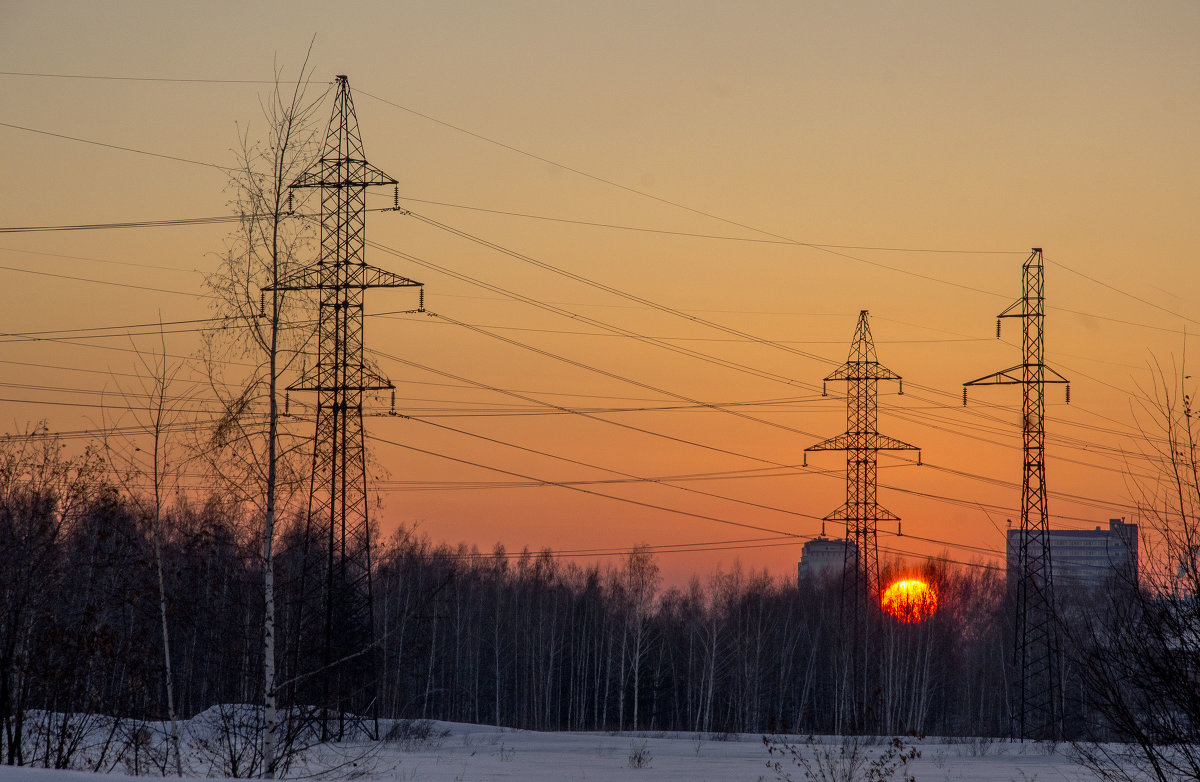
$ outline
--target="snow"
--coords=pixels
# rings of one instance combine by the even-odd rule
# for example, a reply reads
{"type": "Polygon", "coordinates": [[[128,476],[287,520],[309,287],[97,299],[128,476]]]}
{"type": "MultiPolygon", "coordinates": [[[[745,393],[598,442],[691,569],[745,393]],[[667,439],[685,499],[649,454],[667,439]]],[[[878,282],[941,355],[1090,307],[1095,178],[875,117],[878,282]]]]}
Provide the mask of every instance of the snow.
{"type": "MultiPolygon", "coordinates": [[[[717,736],[691,733],[553,733],[506,729],[457,723],[423,723],[429,735],[408,736],[405,740],[327,744],[312,749],[292,770],[292,775],[308,777],[323,768],[323,778],[359,778],[419,782],[484,782],[508,780],[531,782],[773,782],[780,778],[766,765],[769,757],[759,734],[717,736]]],[[[907,767],[918,782],[968,780],[982,782],[1092,780],[1097,778],[1072,760],[1069,747],[986,739],[911,739],[905,744],[917,746],[922,755],[907,767]]],[[[46,782],[50,780],[97,780],[97,775],[86,771],[64,771],[0,766],[0,782],[46,782]]],[[[824,736],[808,747],[805,737],[791,737],[810,754],[824,752],[836,758],[844,740],[824,736]]],[[[784,767],[794,781],[805,780],[804,771],[787,762],[784,767]]],[[[862,739],[870,753],[879,753],[884,745],[862,739]]],[[[185,766],[203,776],[195,758],[185,758],[185,766]]],[[[115,772],[104,777],[114,782],[133,778],[115,772]]]]}

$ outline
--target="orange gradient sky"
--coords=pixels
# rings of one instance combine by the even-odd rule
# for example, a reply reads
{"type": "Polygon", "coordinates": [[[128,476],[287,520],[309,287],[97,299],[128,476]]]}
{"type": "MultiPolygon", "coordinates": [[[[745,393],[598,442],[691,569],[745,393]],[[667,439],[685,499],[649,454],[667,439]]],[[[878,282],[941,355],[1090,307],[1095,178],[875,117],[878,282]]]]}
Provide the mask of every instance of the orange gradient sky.
{"type": "MultiPolygon", "coordinates": [[[[370,317],[366,342],[397,386],[397,410],[425,421],[371,417],[368,433],[461,462],[377,442],[384,529],[415,522],[435,540],[574,551],[619,550],[640,543],[693,550],[658,557],[671,582],[733,564],[793,573],[800,544],[844,498],[842,455],[823,452],[801,467],[803,448],[845,430],[843,387],[820,398],[821,378],[845,359],[859,309],[869,309],[880,361],[904,377],[906,395],[883,383],[879,431],[923,447],[924,466],[882,455],[880,502],[903,518],[904,538],[882,525],[885,549],[969,561],[999,558],[1006,519],[1017,517],[1021,468],[1018,388],[977,389],[963,410],[961,382],[1019,363],[1019,322],[1006,321],[1003,341],[994,339],[995,316],[1019,296],[1021,264],[1033,245],[1046,251],[1047,362],[1072,380],[1072,405],[1053,387],[1048,394],[1048,478],[1054,524],[1087,528],[1116,516],[1137,521],[1136,486],[1154,472],[1138,455],[1154,361],[1173,375],[1197,321],[1200,91],[1200,7],[1193,3],[663,3],[262,3],[5,3],[0,6],[4,228],[205,217],[229,213],[225,175],[217,169],[62,137],[228,166],[241,131],[255,139],[264,127],[259,104],[276,61],[293,78],[311,38],[318,91],[335,74],[349,75],[369,160],[399,180],[402,204],[418,214],[598,283],[795,349],[750,342],[563,277],[398,213],[370,214],[367,238],[449,270],[601,322],[755,370],[724,367],[544,310],[392,254],[369,253],[367,261],[426,283],[427,307],[445,317],[370,317]],[[680,443],[538,406],[482,387],[502,389],[701,445],[680,443]],[[683,403],[664,393],[731,406],[768,424],[683,403]],[[453,380],[394,361],[393,355],[470,381],[453,380]],[[513,476],[577,483],[595,495],[513,476]]],[[[8,336],[0,347],[4,430],[45,418],[56,431],[98,428],[117,373],[136,371],[129,337],[36,333],[208,317],[202,282],[224,244],[227,225],[0,234],[0,306],[8,336]]],[[[368,313],[411,308],[407,292],[372,291],[368,313]]],[[[192,354],[196,334],[167,335],[172,353],[192,354]]],[[[368,204],[391,206],[386,188],[368,204]]]]}

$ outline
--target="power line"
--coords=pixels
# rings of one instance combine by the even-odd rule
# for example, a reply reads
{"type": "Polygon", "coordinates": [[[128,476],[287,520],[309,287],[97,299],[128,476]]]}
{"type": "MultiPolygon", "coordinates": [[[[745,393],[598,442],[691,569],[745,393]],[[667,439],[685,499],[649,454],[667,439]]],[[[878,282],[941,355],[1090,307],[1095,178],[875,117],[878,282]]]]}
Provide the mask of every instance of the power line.
{"type": "MultiPolygon", "coordinates": [[[[542,215],[423,199],[400,195],[399,200],[499,215],[609,229],[694,238],[766,244],[843,249],[945,254],[1019,254],[1019,251],[944,249],[835,244],[812,242],[800,242],[788,239],[756,238],[670,230],[542,215]]],[[[394,207],[381,209],[379,211],[394,211],[394,207]]]]}
{"type": "MultiPolygon", "coordinates": [[[[162,321],[110,326],[82,327],[63,329],[21,332],[0,332],[0,337],[36,337],[54,335],[81,335],[94,332],[106,332],[145,328],[150,328],[207,323],[215,323],[234,320],[232,316],[169,321],[162,321]]],[[[104,334],[99,336],[128,336],[119,332],[118,334],[104,334]]],[[[181,333],[175,331],[163,333],[181,333]]],[[[197,331],[205,329],[192,329],[197,331]]]]}
{"type": "Polygon", "coordinates": [[[243,214],[205,217],[114,222],[104,223],[0,227],[0,233],[27,233],[114,229],[131,228],[188,226],[238,222],[247,218],[243,214]]]}
{"type": "MultiPolygon", "coordinates": [[[[801,542],[813,537],[776,530],[771,528],[723,519],[705,514],[700,514],[595,491],[567,483],[537,479],[521,473],[435,452],[376,436],[369,436],[372,440],[393,446],[458,463],[529,480],[535,480],[542,484],[573,490],[586,494],[647,508],[769,533],[784,538],[791,538],[801,542]]],[[[923,540],[957,548],[995,553],[980,547],[929,538],[921,538],[923,540]]],[[[949,561],[942,557],[930,557],[896,549],[881,547],[881,551],[903,555],[949,561]]]]}
{"type": "Polygon", "coordinates": [[[609,467],[605,467],[531,448],[495,438],[485,436],[437,423],[419,417],[401,416],[407,419],[448,431],[530,453],[614,474],[641,483],[653,483],[671,488],[712,498],[808,519],[816,519],[813,515],[779,507],[717,494],[685,486],[676,486],[668,479],[639,476],[609,467]]]}
{"type": "Polygon", "coordinates": [[[556,486],[588,495],[612,500],[645,508],[714,522],[720,524],[759,531],[786,537],[799,537],[794,534],[767,527],[684,510],[605,493],[567,483],[538,479],[523,473],[513,471],[447,455],[369,434],[369,439],[399,448],[465,465],[496,472],[528,480],[537,480],[549,485],[556,486]]]}
{"type": "Polygon", "coordinates": [[[0,121],[0,126],[27,132],[123,151],[163,159],[171,160],[209,168],[213,168],[227,172],[238,171],[236,167],[229,167],[182,157],[154,152],[103,142],[28,127],[0,121]]]}
{"type": "MultiPolygon", "coordinates": [[[[552,220],[611,228],[693,236],[705,238],[790,244],[818,249],[853,260],[940,283],[996,296],[1002,294],[962,285],[938,278],[844,254],[840,249],[968,254],[1018,254],[1016,250],[971,250],[858,245],[803,242],[684,205],[557,162],[490,138],[364,91],[359,91],[369,97],[438,124],[517,153],[625,191],[706,217],[772,237],[768,240],[670,231],[551,217],[410,198],[418,202],[530,218],[552,220]]],[[[162,77],[132,77],[9,71],[0,71],[0,75],[72,79],[185,83],[223,83],[276,84],[270,80],[226,79],[182,79],[162,77]]],[[[0,126],[146,155],[231,171],[235,168],[36,129],[0,121],[0,126]]],[[[165,225],[184,225],[240,219],[235,217],[218,217],[176,221],[150,221],[143,223],[79,225],[75,226],[36,226],[5,229],[0,227],[0,232],[55,230],[80,230],[96,228],[165,225]]],[[[1200,322],[1187,316],[1172,311],[1071,268],[1057,261],[1062,268],[1146,305],[1194,323],[1200,322]]],[[[1174,330],[1111,318],[1107,318],[1119,323],[1169,331],[1174,330]]],[[[1075,314],[1098,317],[1093,314],[1064,309],[1075,314]]]]}
{"type": "Polygon", "coordinates": [[[1050,263],[1100,286],[1152,308],[1194,324],[1200,324],[1199,321],[1181,313],[1175,312],[1141,297],[1134,295],[1125,289],[1111,285],[1075,269],[1059,261],[1052,261],[1045,259],[1050,263]]]}
{"type": "MultiPolygon", "coordinates": [[[[625,334],[595,331],[588,332],[575,330],[509,326],[494,324],[483,324],[475,323],[471,326],[495,330],[606,338],[627,338],[625,334]]],[[[757,342],[757,340],[741,338],[695,337],[673,336],[656,336],[646,335],[653,339],[669,342],[701,342],[743,344],[757,342]]],[[[876,344],[932,344],[969,342],[973,343],[991,341],[983,337],[962,337],[951,339],[878,340],[876,344]]],[[[803,345],[845,345],[844,340],[777,340],[780,344],[803,345]]]]}
{"type": "MultiPolygon", "coordinates": [[[[763,229],[733,220],[637,189],[578,169],[496,140],[364,91],[359,91],[369,97],[427,120],[540,162],[555,166],[600,183],[707,218],[793,244],[808,247],[850,260],[933,282],[1002,298],[1002,294],[995,293],[885,264],[852,256],[839,249],[835,249],[837,245],[807,243],[763,229]]],[[[1016,251],[997,251],[1013,255],[1016,251]]]]}
{"type": "MultiPolygon", "coordinates": [[[[795,355],[827,363],[832,361],[803,350],[720,324],[615,288],[526,255],[452,227],[410,212],[419,219],[506,255],[639,304],[761,344],[773,347],[795,355]]],[[[410,260],[458,278],[562,315],[564,311],[513,293],[473,278],[421,260],[409,255],[392,251],[410,260]]],[[[706,360],[711,359],[724,366],[761,375],[761,370],[692,351],[686,351],[689,355],[706,360]]],[[[628,336],[635,333],[600,321],[588,320],[576,313],[564,313],[575,320],[584,320],[605,329],[628,336]]],[[[946,392],[917,384],[909,384],[946,398],[953,396],[946,392]]],[[[680,348],[659,341],[652,343],[678,352],[680,348]]],[[[799,384],[790,379],[783,379],[787,384],[799,384]]],[[[634,337],[648,342],[642,334],[634,337]]],[[[780,375],[774,375],[772,379],[782,379],[780,375]]]]}
{"type": "MultiPolygon", "coordinates": [[[[703,407],[708,407],[702,403],[701,403],[696,402],[703,407]]],[[[93,281],[95,282],[99,282],[103,283],[108,281],[93,281]]],[[[174,293],[182,293],[182,291],[174,291],[174,293]]],[[[1091,465],[1091,467],[1099,467],[1099,465],[1091,465]]],[[[46,272],[31,272],[34,273],[48,273],[46,272]]],[[[111,284],[121,284],[119,283],[108,283],[111,284]]],[[[761,339],[756,339],[756,341],[761,341],[761,339]]],[[[79,279],[85,279],[84,277],[79,279]]]]}
{"type": "MultiPolygon", "coordinates": [[[[459,279],[511,297],[515,299],[552,312],[589,323],[621,334],[630,335],[642,341],[646,341],[676,352],[683,350],[677,346],[652,341],[644,336],[620,327],[614,326],[605,322],[587,318],[576,313],[565,311],[542,302],[482,281],[459,272],[455,272],[445,267],[424,260],[378,243],[372,242],[373,247],[459,279]]],[[[678,315],[693,322],[702,323],[724,331],[738,334],[757,342],[776,347],[790,353],[824,361],[828,360],[807,352],[800,350],[733,329],[703,319],[688,315],[672,308],[656,304],[649,301],[590,280],[574,273],[562,271],[548,264],[544,264],[549,268],[572,278],[614,293],[620,296],[634,300],[640,303],[646,303],[655,308],[678,315]]],[[[611,373],[542,350],[481,329],[476,329],[459,321],[459,324],[496,339],[551,357],[588,369],[612,376],[611,373]]],[[[536,265],[542,266],[544,262],[538,261],[498,246],[485,240],[480,240],[489,246],[524,260],[528,260],[536,265]]],[[[717,359],[715,363],[732,368],[740,368],[744,371],[748,370],[757,374],[757,370],[746,368],[733,362],[717,359]]],[[[688,350],[687,354],[703,359],[710,358],[704,354],[688,350]]],[[[799,433],[803,432],[771,422],[767,424],[799,433]]],[[[948,393],[935,389],[928,389],[938,395],[945,397],[950,397],[948,393]]],[[[793,381],[784,380],[790,385],[809,385],[793,381]]],[[[661,389],[653,388],[657,393],[669,393],[661,389]]],[[[693,402],[698,401],[685,397],[675,396],[693,402]]],[[[626,378],[619,378],[628,382],[639,383],[626,378]]],[[[977,416],[983,416],[983,412],[972,412],[977,416]]],[[[807,436],[816,437],[810,433],[803,433],[807,436]]],[[[916,384],[918,388],[925,388],[921,384],[916,384]]],[[[774,376],[773,380],[778,379],[782,376],[774,376]]],[[[735,415],[740,415],[733,411],[728,411],[735,415]]]]}
{"type": "Polygon", "coordinates": [[[0,251],[65,259],[134,267],[139,268],[154,269],[182,273],[195,273],[196,269],[185,269],[157,264],[146,264],[127,261],[122,261],[66,254],[54,253],[8,247],[0,247],[0,251]]]}
{"type": "MultiPolygon", "coordinates": [[[[273,85],[279,83],[275,80],[188,78],[146,77],[101,75],[87,74],[72,74],[37,72],[9,71],[0,71],[0,76],[90,80],[144,82],[177,83],[230,84],[240,84],[273,85]]],[[[312,83],[306,80],[305,84],[312,83]]]]}
{"type": "Polygon", "coordinates": [[[124,283],[77,276],[32,270],[0,265],[0,270],[8,271],[75,281],[153,292],[187,296],[195,298],[219,298],[211,294],[197,293],[193,291],[183,291],[124,283]]]}
{"type": "MultiPolygon", "coordinates": [[[[512,396],[529,402],[636,432],[662,438],[682,444],[735,456],[786,469],[794,469],[796,465],[788,465],[771,460],[700,443],[693,440],[684,439],[600,417],[582,410],[563,407],[521,394],[474,381],[388,354],[376,352],[376,354],[412,367],[444,376],[496,392],[512,396]]],[[[885,488],[931,499],[973,507],[978,504],[974,501],[968,501],[889,485],[885,488]]],[[[955,474],[1005,487],[1011,484],[999,479],[959,471],[955,474]]],[[[1105,507],[1119,506],[1121,503],[1108,503],[1105,507]]],[[[996,506],[997,510],[1011,510],[996,506]]],[[[1078,517],[1078,521],[1091,521],[1078,517]]],[[[946,469],[935,466],[934,469],[946,469]]]]}
{"type": "Polygon", "coordinates": [[[373,354],[413,368],[469,384],[476,387],[555,409],[612,426],[670,441],[676,443],[764,464],[774,467],[791,469],[795,466],[707,444],[646,429],[618,421],[608,419],[586,412],[537,399],[522,392],[507,390],[437,369],[391,354],[376,350],[373,354]]]}

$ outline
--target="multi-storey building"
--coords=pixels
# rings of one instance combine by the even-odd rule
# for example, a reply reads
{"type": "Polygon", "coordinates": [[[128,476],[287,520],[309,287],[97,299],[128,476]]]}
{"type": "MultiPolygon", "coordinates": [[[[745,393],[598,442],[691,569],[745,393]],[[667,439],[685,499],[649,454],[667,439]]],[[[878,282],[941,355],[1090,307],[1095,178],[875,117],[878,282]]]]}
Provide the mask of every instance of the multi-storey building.
{"type": "Polygon", "coordinates": [[[798,565],[798,580],[801,584],[807,578],[825,578],[842,575],[847,559],[852,562],[856,560],[853,542],[841,538],[831,539],[821,535],[806,542],[802,548],[801,559],[798,565]]]}
{"type": "MultiPolygon", "coordinates": [[[[1048,529],[1052,579],[1055,587],[1071,588],[1076,587],[1093,588],[1119,581],[1136,585],[1138,577],[1138,526],[1119,519],[1110,519],[1107,531],[1098,526],[1094,530],[1048,529]]],[[[1007,567],[1010,577],[1016,572],[1020,530],[1011,526],[1007,532],[1007,567]]]]}

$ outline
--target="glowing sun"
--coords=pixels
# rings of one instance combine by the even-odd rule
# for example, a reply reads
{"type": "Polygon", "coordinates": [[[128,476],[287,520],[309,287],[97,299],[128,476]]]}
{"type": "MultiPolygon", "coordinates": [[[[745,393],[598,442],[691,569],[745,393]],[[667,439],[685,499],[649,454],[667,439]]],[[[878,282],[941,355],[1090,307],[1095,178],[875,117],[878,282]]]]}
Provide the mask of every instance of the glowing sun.
{"type": "Polygon", "coordinates": [[[925,620],[937,611],[938,598],[936,590],[929,584],[919,579],[908,578],[895,581],[884,590],[881,600],[881,606],[884,611],[903,623],[913,623],[925,620]]]}

